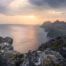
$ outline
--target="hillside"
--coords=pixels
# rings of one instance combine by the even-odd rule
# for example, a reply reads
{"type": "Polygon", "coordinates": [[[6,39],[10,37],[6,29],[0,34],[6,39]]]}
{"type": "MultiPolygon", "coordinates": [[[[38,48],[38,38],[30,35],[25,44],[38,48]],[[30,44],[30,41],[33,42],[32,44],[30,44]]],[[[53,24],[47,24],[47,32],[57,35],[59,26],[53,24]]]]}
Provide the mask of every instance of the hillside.
{"type": "Polygon", "coordinates": [[[48,32],[48,35],[46,35],[52,38],[55,38],[59,36],[63,36],[66,35],[66,22],[57,20],[53,22],[51,22],[49,21],[42,24],[41,27],[45,29],[46,32],[48,32]]]}

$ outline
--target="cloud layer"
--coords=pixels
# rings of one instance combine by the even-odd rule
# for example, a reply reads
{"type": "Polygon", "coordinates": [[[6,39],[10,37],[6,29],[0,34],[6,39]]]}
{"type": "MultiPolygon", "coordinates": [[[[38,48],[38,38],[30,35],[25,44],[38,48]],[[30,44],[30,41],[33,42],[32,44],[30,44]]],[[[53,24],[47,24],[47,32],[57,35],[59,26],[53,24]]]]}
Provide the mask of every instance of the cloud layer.
{"type": "Polygon", "coordinates": [[[39,13],[42,8],[42,10],[55,9],[59,9],[57,8],[61,9],[59,8],[65,8],[66,4],[66,0],[0,0],[0,13],[9,14],[23,14],[27,13],[25,14],[29,13],[27,14],[32,13],[38,11],[39,13]]]}
{"type": "Polygon", "coordinates": [[[54,20],[58,19],[65,20],[66,22],[66,17],[65,19],[66,15],[66,6],[65,8],[66,4],[66,0],[0,0],[0,22],[5,23],[5,20],[7,22],[8,20],[8,23],[12,23],[10,22],[15,23],[13,22],[17,23],[15,22],[20,23],[18,22],[23,23],[27,23],[27,21],[31,23],[32,24],[31,22],[39,23],[43,21],[50,20],[54,20]]]}
{"type": "Polygon", "coordinates": [[[62,7],[61,8],[65,6],[66,6],[66,0],[29,0],[29,1],[32,5],[39,6],[37,7],[42,6],[40,7],[46,6],[54,8],[62,7]]]}
{"type": "Polygon", "coordinates": [[[14,0],[0,0],[0,13],[7,13],[8,12],[8,8],[9,4],[14,0]]]}
{"type": "Polygon", "coordinates": [[[9,14],[20,13],[20,11],[23,11],[21,10],[28,8],[26,7],[28,3],[27,1],[29,0],[0,0],[0,13],[2,13],[8,15],[9,14]]]}

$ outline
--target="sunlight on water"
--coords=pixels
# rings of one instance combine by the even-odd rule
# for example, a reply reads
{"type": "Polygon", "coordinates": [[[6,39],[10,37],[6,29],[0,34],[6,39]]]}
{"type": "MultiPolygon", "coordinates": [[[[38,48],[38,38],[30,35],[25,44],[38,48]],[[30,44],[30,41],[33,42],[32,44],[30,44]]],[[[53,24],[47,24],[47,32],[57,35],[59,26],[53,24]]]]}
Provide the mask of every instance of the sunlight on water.
{"type": "Polygon", "coordinates": [[[42,31],[41,29],[34,27],[33,26],[31,27],[31,26],[0,26],[0,36],[6,37],[6,36],[12,37],[14,39],[14,43],[13,43],[14,49],[22,53],[28,52],[27,51],[29,51],[29,50],[34,50],[37,49],[41,42],[42,42],[42,39],[43,39],[43,42],[46,41],[46,33],[43,31],[43,32],[41,32],[42,31]],[[44,37],[43,36],[44,36],[44,37]],[[42,38],[43,37],[43,38],[42,38]]]}
{"type": "Polygon", "coordinates": [[[12,35],[14,39],[14,43],[13,46],[14,44],[14,49],[15,49],[20,52],[25,52],[29,50],[32,50],[36,48],[38,43],[37,44],[37,39],[35,37],[36,32],[35,31],[33,27],[30,28],[30,29],[27,27],[23,28],[19,27],[13,27],[11,28],[12,32],[11,35],[12,35]]]}

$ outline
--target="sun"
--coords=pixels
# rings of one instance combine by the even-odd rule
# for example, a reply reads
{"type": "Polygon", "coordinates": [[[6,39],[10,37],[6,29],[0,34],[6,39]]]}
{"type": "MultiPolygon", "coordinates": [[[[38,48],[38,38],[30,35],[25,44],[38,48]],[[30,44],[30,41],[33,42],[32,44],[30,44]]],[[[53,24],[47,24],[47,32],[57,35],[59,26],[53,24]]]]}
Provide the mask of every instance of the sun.
{"type": "Polygon", "coordinates": [[[30,19],[35,19],[37,17],[33,15],[29,15],[29,16],[26,17],[30,19]]]}

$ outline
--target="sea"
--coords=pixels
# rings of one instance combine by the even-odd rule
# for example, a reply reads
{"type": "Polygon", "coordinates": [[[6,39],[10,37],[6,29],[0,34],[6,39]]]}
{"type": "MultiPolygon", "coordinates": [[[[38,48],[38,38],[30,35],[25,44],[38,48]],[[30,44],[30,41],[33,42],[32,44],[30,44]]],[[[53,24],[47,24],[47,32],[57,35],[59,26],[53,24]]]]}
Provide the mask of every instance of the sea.
{"type": "Polygon", "coordinates": [[[21,53],[25,53],[29,51],[29,50],[33,51],[37,49],[38,49],[39,46],[47,41],[48,41],[47,32],[45,32],[45,29],[40,27],[41,26],[34,25],[36,26],[32,25],[23,25],[17,24],[19,25],[15,24],[0,24],[0,36],[4,38],[7,37],[11,37],[13,40],[13,44],[14,50],[20,52],[21,53]]]}

